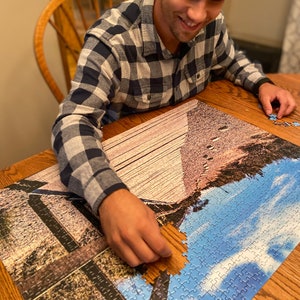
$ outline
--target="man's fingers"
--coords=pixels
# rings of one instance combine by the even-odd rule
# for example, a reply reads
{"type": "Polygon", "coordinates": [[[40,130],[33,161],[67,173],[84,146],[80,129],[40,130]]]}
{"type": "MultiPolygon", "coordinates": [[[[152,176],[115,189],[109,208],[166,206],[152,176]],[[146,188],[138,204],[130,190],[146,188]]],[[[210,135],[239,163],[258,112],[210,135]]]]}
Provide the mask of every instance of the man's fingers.
{"type": "Polygon", "coordinates": [[[267,116],[271,115],[273,112],[273,108],[271,100],[269,96],[265,96],[265,97],[260,99],[261,104],[264,112],[267,116]]]}
{"type": "Polygon", "coordinates": [[[159,228],[159,226],[158,225],[156,230],[152,230],[152,232],[146,236],[145,241],[154,252],[160,257],[168,257],[172,255],[172,252],[166,240],[161,234],[159,228]]]}
{"type": "Polygon", "coordinates": [[[261,101],[262,106],[264,111],[267,116],[270,116],[268,115],[272,114],[273,110],[271,103],[268,101],[261,101]]]}
{"type": "Polygon", "coordinates": [[[130,266],[133,267],[135,267],[143,263],[143,262],[134,252],[130,247],[125,244],[121,245],[123,246],[117,245],[119,246],[111,245],[112,250],[116,253],[116,255],[119,257],[130,266]]]}
{"type": "Polygon", "coordinates": [[[131,245],[130,245],[132,249],[136,255],[142,263],[150,263],[158,260],[160,257],[157,253],[153,251],[153,249],[143,240],[138,241],[140,242],[135,242],[131,245]]]}
{"type": "Polygon", "coordinates": [[[151,210],[148,220],[149,222],[140,228],[139,229],[140,231],[136,233],[136,236],[123,233],[123,237],[124,241],[131,249],[139,259],[142,263],[148,263],[156,261],[161,257],[167,257],[171,255],[171,250],[168,245],[167,242],[161,233],[157,222],[155,218],[151,219],[152,212],[151,210]]]}
{"type": "Polygon", "coordinates": [[[294,111],[296,107],[295,103],[291,100],[283,98],[284,99],[278,98],[276,98],[272,103],[268,97],[263,98],[265,99],[261,99],[261,103],[264,111],[266,115],[269,115],[273,113],[273,110],[278,113],[277,114],[278,119],[279,119],[290,114],[294,111]],[[275,104],[277,105],[273,105],[273,102],[277,103],[275,104]]]}
{"type": "MultiPolygon", "coordinates": [[[[119,240],[118,242],[114,241],[110,241],[109,244],[113,250],[120,258],[128,263],[131,267],[135,267],[143,263],[150,263],[158,260],[162,256],[157,253],[138,235],[136,236],[132,236],[132,238],[126,238],[123,240],[119,240]]],[[[123,237],[124,238],[125,234],[123,237]]]]}
{"type": "Polygon", "coordinates": [[[294,111],[296,107],[296,103],[293,100],[293,98],[291,99],[287,97],[286,99],[280,100],[279,98],[280,106],[278,110],[277,116],[279,119],[290,114],[294,111]]]}
{"type": "Polygon", "coordinates": [[[260,88],[259,93],[259,98],[261,102],[264,111],[266,115],[270,115],[273,111],[277,112],[277,117],[279,119],[292,113],[296,109],[296,104],[295,100],[290,92],[277,86],[268,83],[264,83],[260,88]]]}

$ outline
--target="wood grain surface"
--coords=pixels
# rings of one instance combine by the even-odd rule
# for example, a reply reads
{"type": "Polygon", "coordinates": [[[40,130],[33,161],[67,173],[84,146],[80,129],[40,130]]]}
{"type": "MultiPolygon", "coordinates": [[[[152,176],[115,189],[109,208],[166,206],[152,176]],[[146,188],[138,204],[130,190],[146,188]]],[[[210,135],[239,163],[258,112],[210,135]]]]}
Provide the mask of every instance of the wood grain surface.
{"type": "Polygon", "coordinates": [[[281,266],[277,270],[257,294],[254,298],[254,300],[271,299],[289,300],[293,299],[297,300],[300,299],[300,244],[298,245],[281,266]]]}
{"type": "Polygon", "coordinates": [[[0,300],[16,300],[23,299],[20,293],[14,284],[10,276],[6,270],[5,267],[1,261],[0,262],[0,300]]]}

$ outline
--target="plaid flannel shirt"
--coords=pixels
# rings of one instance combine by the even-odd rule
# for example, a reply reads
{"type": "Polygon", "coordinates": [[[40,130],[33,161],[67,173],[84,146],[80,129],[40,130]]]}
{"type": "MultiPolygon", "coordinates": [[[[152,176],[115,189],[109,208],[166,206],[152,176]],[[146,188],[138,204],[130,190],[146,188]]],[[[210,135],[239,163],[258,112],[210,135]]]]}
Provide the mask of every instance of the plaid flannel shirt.
{"type": "Polygon", "coordinates": [[[103,123],[111,122],[127,114],[145,111],[176,103],[193,96],[204,89],[214,74],[221,76],[253,92],[257,90],[259,83],[267,79],[260,68],[249,61],[241,52],[235,51],[233,41],[229,38],[222,13],[209,24],[191,41],[182,45],[179,52],[175,55],[169,52],[160,39],[153,24],[153,0],[130,0],[122,3],[119,7],[108,11],[86,32],[85,43],[79,58],[76,74],[72,82],[72,86],[69,94],[60,106],[59,114],[53,127],[52,143],[59,162],[61,179],[70,191],[86,199],[96,215],[101,201],[115,190],[127,187],[110,166],[109,162],[102,148],[101,141],[102,136],[101,127],[103,123]]]}

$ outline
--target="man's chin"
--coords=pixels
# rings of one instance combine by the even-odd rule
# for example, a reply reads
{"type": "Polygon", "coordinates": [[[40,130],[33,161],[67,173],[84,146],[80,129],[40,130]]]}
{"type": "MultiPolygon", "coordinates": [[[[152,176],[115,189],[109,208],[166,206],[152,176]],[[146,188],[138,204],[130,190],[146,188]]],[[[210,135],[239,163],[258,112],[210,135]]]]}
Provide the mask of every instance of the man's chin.
{"type": "Polygon", "coordinates": [[[187,37],[187,35],[180,38],[180,42],[183,43],[187,43],[194,39],[196,36],[196,34],[192,35],[188,35],[187,37]]]}

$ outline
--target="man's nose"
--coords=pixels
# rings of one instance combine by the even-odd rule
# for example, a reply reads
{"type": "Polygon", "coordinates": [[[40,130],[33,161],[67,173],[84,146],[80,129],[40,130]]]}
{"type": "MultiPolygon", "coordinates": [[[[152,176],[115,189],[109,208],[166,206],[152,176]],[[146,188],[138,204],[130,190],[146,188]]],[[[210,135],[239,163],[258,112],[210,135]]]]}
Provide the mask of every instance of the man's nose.
{"type": "Polygon", "coordinates": [[[201,23],[206,21],[207,19],[207,8],[206,1],[195,1],[193,5],[190,6],[187,12],[187,15],[189,19],[196,23],[201,23]]]}

